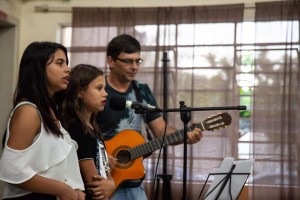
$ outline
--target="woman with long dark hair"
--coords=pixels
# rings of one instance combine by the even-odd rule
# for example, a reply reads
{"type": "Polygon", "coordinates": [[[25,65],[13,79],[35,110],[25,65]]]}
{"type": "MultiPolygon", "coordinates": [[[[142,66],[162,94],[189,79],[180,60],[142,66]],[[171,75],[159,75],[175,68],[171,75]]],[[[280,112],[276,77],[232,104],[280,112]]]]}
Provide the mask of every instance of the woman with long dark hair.
{"type": "Polygon", "coordinates": [[[3,153],[0,162],[0,180],[4,181],[5,185],[3,199],[25,199],[54,200],[58,199],[63,200],[84,200],[85,195],[82,191],[84,187],[80,173],[76,151],[77,145],[71,138],[67,131],[61,126],[58,106],[59,94],[66,89],[69,81],[69,72],[67,52],[66,48],[60,44],[49,42],[32,42],[25,50],[22,56],[19,68],[19,74],[17,86],[14,97],[13,108],[8,121],[3,153]]]}

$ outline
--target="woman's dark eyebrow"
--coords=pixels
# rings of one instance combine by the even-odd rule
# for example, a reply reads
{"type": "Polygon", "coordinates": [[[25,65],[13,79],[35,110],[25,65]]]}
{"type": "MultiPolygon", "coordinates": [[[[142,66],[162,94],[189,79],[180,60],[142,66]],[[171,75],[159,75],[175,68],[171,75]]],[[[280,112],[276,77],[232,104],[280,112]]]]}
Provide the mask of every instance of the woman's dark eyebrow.
{"type": "Polygon", "coordinates": [[[61,58],[57,58],[56,61],[60,61],[65,62],[65,60],[61,58]]]}

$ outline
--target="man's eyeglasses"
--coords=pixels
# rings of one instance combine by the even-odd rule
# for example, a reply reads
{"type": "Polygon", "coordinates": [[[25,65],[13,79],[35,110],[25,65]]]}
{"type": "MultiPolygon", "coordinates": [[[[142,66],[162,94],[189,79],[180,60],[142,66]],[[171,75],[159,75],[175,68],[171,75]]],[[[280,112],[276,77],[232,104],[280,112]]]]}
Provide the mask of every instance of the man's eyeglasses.
{"type": "Polygon", "coordinates": [[[144,60],[140,58],[135,60],[131,59],[125,59],[115,58],[115,60],[118,60],[124,63],[129,64],[133,64],[134,62],[138,65],[142,63],[143,61],[144,60]]]}

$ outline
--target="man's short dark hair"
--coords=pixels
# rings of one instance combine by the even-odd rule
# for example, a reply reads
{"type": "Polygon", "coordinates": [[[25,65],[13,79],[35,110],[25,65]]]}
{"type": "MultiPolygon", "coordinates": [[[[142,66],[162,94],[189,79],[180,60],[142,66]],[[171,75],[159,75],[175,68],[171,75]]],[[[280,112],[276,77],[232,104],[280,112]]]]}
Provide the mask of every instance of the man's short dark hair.
{"type": "Polygon", "coordinates": [[[138,41],[133,37],[129,35],[125,34],[121,34],[112,39],[108,44],[107,51],[107,56],[111,56],[112,58],[116,58],[122,53],[134,53],[139,52],[141,51],[141,47],[139,41],[138,41]]]}

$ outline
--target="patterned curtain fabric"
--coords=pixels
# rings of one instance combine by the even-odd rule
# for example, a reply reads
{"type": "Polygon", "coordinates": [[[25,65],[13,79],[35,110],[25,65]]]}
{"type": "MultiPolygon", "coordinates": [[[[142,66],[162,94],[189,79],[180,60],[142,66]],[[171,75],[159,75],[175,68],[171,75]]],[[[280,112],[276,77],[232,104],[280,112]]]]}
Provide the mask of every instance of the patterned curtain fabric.
{"type": "Polygon", "coordinates": [[[300,119],[299,108],[299,79],[300,75],[299,64],[299,34],[300,4],[296,1],[285,2],[257,3],[256,8],[255,22],[256,26],[256,37],[254,46],[255,52],[254,56],[255,62],[255,66],[253,72],[256,80],[254,88],[253,101],[253,155],[256,161],[255,168],[255,173],[259,175],[253,180],[253,184],[257,186],[253,188],[253,199],[262,199],[266,193],[271,194],[277,199],[298,199],[300,194],[299,189],[299,152],[300,137],[297,123],[300,119]],[[276,39],[271,33],[279,33],[276,39]],[[266,30],[270,33],[268,36],[264,33],[266,30]],[[274,186],[279,189],[274,190],[274,186]]]}

